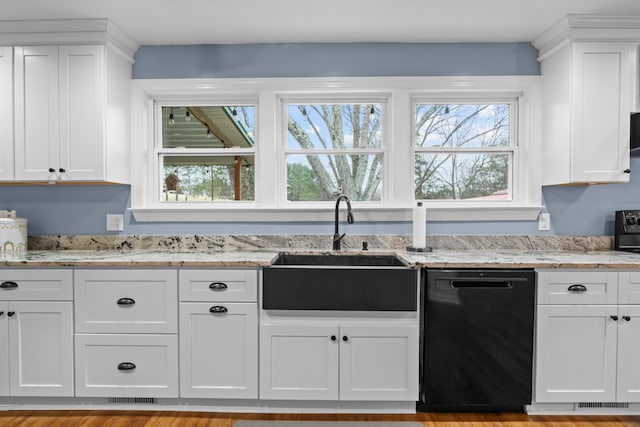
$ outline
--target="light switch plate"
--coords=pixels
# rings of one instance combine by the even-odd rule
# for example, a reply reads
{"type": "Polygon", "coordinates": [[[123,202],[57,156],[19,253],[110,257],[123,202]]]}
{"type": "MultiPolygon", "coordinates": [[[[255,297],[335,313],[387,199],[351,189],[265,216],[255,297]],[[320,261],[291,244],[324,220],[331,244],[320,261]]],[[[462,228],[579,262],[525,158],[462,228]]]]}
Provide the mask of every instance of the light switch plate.
{"type": "Polygon", "coordinates": [[[550,230],[550,214],[548,213],[540,213],[538,218],[539,224],[538,222],[538,227],[540,231],[546,231],[550,230]]]}
{"type": "Polygon", "coordinates": [[[106,231],[123,231],[124,219],[122,214],[106,214],[106,231]]]}

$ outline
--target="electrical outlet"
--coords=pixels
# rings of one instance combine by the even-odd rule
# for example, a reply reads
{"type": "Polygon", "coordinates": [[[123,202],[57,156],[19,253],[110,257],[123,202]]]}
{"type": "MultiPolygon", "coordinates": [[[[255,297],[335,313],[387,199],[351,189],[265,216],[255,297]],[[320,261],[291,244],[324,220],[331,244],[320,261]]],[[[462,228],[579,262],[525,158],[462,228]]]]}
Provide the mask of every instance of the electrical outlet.
{"type": "Polygon", "coordinates": [[[124,219],[122,214],[106,214],[106,231],[123,231],[124,219]]]}
{"type": "Polygon", "coordinates": [[[538,229],[541,231],[546,231],[550,230],[550,214],[548,213],[541,213],[539,214],[538,223],[538,229]]]}

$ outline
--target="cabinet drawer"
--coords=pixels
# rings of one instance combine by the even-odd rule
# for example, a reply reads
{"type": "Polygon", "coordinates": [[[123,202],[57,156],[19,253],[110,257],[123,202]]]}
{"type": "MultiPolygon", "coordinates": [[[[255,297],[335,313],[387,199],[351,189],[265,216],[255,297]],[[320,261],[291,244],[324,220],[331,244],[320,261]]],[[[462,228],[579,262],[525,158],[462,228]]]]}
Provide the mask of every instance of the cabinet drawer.
{"type": "Polygon", "coordinates": [[[618,284],[618,273],[609,271],[538,271],[537,275],[538,291],[538,304],[617,304],[618,284]]]}
{"type": "Polygon", "coordinates": [[[257,302],[257,285],[258,271],[255,269],[212,269],[210,270],[180,270],[179,275],[179,293],[181,301],[195,301],[244,302],[257,302]]]}
{"type": "Polygon", "coordinates": [[[177,333],[177,270],[75,270],[75,294],[76,332],[131,333],[177,333]]]}
{"type": "Polygon", "coordinates": [[[75,338],[76,346],[76,396],[84,397],[178,397],[178,335],[118,335],[114,334],[88,335],[77,334],[75,338]]]}
{"type": "Polygon", "coordinates": [[[66,269],[6,269],[2,268],[0,271],[0,300],[72,300],[73,293],[72,270],[66,269]]]}

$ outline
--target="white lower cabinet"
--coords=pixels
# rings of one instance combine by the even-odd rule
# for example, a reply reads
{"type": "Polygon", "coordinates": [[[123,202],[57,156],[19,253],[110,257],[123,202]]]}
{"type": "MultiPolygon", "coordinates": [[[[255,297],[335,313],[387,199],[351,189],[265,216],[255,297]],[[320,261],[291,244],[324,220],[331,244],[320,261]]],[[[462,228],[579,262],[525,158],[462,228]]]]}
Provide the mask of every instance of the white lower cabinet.
{"type": "Polygon", "coordinates": [[[8,359],[8,364],[3,362],[1,391],[3,395],[18,396],[73,396],[73,319],[71,302],[13,301],[6,303],[0,303],[0,312],[4,312],[0,319],[0,336],[6,350],[0,359],[8,359]]]}
{"type": "Polygon", "coordinates": [[[184,269],[179,271],[180,298],[180,396],[188,398],[258,399],[258,320],[257,295],[258,269],[244,269],[218,268],[216,269],[184,269]]]}
{"type": "Polygon", "coordinates": [[[76,334],[76,395],[82,397],[178,397],[178,340],[176,335],[100,334],[76,334]]]}
{"type": "Polygon", "coordinates": [[[180,340],[181,358],[180,371],[181,397],[236,398],[249,398],[256,399],[258,395],[258,350],[257,309],[255,303],[180,303],[180,340]]]}
{"type": "Polygon", "coordinates": [[[72,276],[71,270],[59,269],[1,269],[0,274],[0,396],[53,396],[58,397],[74,395],[74,382],[72,276]]]}
{"type": "Polygon", "coordinates": [[[640,403],[640,305],[633,305],[638,302],[636,286],[640,281],[640,272],[590,271],[566,271],[538,272],[538,301],[544,301],[537,307],[535,402],[540,403],[640,403]]]}
{"type": "Polygon", "coordinates": [[[609,317],[617,315],[617,307],[604,305],[582,306],[559,305],[553,306],[548,305],[538,307],[536,402],[611,402],[615,400],[616,388],[616,372],[617,322],[609,317]]]}
{"type": "Polygon", "coordinates": [[[179,398],[178,353],[178,338],[177,269],[79,269],[74,272],[75,315],[76,393],[77,397],[112,397],[179,398]]]}
{"type": "Polygon", "coordinates": [[[621,305],[618,309],[618,336],[617,379],[616,397],[618,401],[627,402],[640,402],[640,306],[626,305],[621,305]]]}
{"type": "Polygon", "coordinates": [[[263,324],[260,328],[260,399],[323,400],[416,401],[418,396],[418,333],[416,325],[316,324],[263,324]]]}

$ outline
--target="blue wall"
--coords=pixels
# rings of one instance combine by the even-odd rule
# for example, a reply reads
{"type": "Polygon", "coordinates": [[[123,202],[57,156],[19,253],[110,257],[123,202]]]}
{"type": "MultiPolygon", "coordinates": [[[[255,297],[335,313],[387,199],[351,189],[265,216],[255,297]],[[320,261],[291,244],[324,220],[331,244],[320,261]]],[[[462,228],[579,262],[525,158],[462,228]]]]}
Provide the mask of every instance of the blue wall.
{"type": "MultiPolygon", "coordinates": [[[[538,75],[537,51],[528,43],[426,44],[371,44],[202,45],[196,46],[142,46],[136,54],[133,78],[143,78],[358,76],[504,75],[538,75]]],[[[328,234],[332,232],[330,222],[308,223],[137,223],[128,211],[130,187],[125,185],[99,186],[0,186],[0,209],[15,209],[19,216],[29,219],[29,235],[60,234],[105,234],[105,213],[125,213],[125,234],[328,234]]],[[[613,233],[613,212],[619,209],[640,208],[640,176],[632,175],[630,183],[579,187],[545,187],[543,193],[546,209],[551,215],[552,231],[537,232],[537,221],[471,222],[437,222],[426,225],[429,234],[527,234],[600,235],[613,233]]],[[[411,224],[407,222],[385,223],[357,223],[345,226],[345,232],[352,234],[411,234],[411,224]]],[[[632,170],[640,170],[640,159],[632,159],[632,170]]]]}
{"type": "Polygon", "coordinates": [[[162,46],[141,46],[136,53],[133,78],[214,78],[285,77],[380,76],[495,75],[540,75],[536,49],[530,43],[437,43],[433,44],[371,43],[346,43],[342,44],[264,44],[230,45],[162,46]]]}

